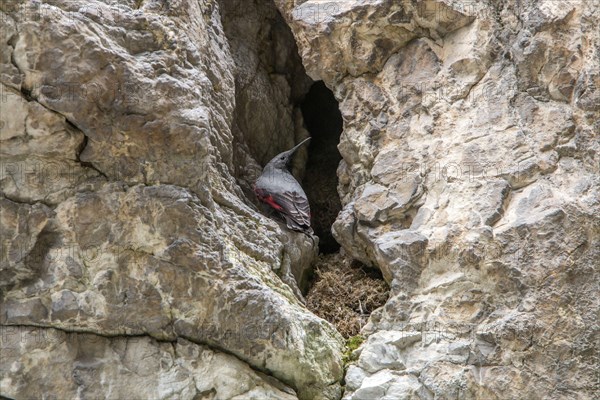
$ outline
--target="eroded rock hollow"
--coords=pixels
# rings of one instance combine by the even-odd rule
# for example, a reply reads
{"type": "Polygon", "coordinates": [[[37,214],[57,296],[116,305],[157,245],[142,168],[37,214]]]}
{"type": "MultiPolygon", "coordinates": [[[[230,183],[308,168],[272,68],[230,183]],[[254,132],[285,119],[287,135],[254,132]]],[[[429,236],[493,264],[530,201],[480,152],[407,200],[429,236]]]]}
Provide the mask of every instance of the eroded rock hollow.
{"type": "Polygon", "coordinates": [[[320,252],[325,254],[337,252],[340,246],[332,235],[331,227],[341,209],[341,205],[337,189],[338,184],[337,169],[341,160],[341,156],[337,148],[343,126],[343,122],[338,103],[333,94],[321,80],[313,84],[301,103],[301,108],[305,125],[312,136],[303,184],[311,205],[312,215],[311,222],[316,235],[320,238],[319,245],[320,252]]]}
{"type": "Polygon", "coordinates": [[[454,1],[352,1],[132,0],[118,1],[48,0],[0,2],[1,165],[0,396],[7,397],[201,399],[480,399],[593,398],[597,390],[598,264],[600,257],[600,132],[599,8],[590,0],[454,1]],[[294,173],[303,181],[317,214],[314,223],[326,252],[337,251],[381,271],[391,291],[387,303],[372,314],[362,333],[367,340],[343,362],[343,339],[333,326],[307,310],[301,298],[317,248],[306,235],[292,232],[259,211],[250,186],[270,157],[312,134],[312,146],[297,157],[294,173]]]}

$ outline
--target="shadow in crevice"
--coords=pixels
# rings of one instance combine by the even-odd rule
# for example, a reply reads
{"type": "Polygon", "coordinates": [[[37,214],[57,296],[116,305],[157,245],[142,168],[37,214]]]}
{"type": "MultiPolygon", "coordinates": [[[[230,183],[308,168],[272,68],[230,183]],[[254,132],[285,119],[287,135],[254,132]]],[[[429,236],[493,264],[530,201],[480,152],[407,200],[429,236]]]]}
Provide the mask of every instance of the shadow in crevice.
{"type": "Polygon", "coordinates": [[[317,81],[311,87],[301,104],[301,108],[305,124],[312,138],[309,149],[303,185],[311,206],[312,218],[311,224],[316,234],[320,239],[319,247],[322,253],[329,254],[338,251],[340,247],[331,233],[331,227],[341,209],[341,204],[337,190],[338,180],[336,171],[341,160],[341,156],[337,148],[343,127],[343,122],[338,103],[333,94],[322,81],[317,81]]]}

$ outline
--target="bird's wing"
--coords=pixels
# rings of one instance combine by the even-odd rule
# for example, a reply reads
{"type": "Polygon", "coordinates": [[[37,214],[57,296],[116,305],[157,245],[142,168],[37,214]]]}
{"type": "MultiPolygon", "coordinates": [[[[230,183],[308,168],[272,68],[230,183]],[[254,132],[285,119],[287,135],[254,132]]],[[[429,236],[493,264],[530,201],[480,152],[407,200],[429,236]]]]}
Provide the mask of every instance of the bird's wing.
{"type": "Polygon", "coordinates": [[[283,191],[276,193],[271,193],[272,196],[275,202],[284,208],[280,212],[287,215],[291,219],[301,227],[310,227],[310,207],[305,194],[294,191],[283,191]]]}

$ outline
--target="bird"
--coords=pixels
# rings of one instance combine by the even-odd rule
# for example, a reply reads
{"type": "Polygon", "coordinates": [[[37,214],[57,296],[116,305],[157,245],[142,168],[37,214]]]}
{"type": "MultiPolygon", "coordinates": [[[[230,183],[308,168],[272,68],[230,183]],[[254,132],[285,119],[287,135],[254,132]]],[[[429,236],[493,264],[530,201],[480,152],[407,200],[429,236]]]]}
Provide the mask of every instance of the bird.
{"type": "Polygon", "coordinates": [[[281,153],[276,156],[267,163],[259,177],[254,184],[253,189],[258,199],[277,212],[286,222],[287,227],[294,231],[302,232],[310,236],[314,233],[310,225],[311,215],[309,201],[299,182],[293,176],[290,171],[291,164],[294,154],[300,147],[312,138],[309,137],[291,149],[281,153]]]}

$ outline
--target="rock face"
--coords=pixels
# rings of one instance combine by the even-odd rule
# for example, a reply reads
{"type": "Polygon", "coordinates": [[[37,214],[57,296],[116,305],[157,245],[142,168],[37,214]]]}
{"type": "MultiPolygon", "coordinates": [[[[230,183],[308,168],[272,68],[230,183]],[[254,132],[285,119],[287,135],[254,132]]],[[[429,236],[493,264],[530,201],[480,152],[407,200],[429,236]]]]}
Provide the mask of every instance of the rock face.
{"type": "Polygon", "coordinates": [[[363,332],[370,337],[357,352],[358,361],[347,370],[345,399],[522,398],[593,398],[597,390],[598,270],[600,255],[600,170],[600,71],[599,7],[592,1],[463,2],[451,0],[429,1],[324,1],[275,1],[291,27],[307,72],[314,80],[321,79],[335,92],[345,122],[339,146],[343,159],[338,171],[340,183],[338,189],[343,208],[332,228],[337,239],[350,256],[381,269],[392,290],[387,304],[373,315],[363,332]]]}
{"type": "Polygon", "coordinates": [[[207,347],[180,338],[174,343],[159,342],[147,336],[135,337],[107,338],[92,334],[72,333],[51,329],[6,327],[3,332],[3,356],[12,362],[3,362],[0,366],[3,378],[3,386],[10,387],[22,398],[37,398],[40,394],[38,385],[32,385],[31,377],[44,377],[44,394],[63,399],[81,396],[87,398],[128,398],[134,393],[139,398],[200,398],[293,400],[297,398],[292,391],[273,378],[253,370],[246,364],[235,357],[214,351],[207,347]],[[98,376],[102,377],[103,383],[98,382],[98,376]]]}
{"type": "MultiPolygon", "coordinates": [[[[600,257],[600,70],[599,8],[590,0],[456,1],[318,1],[150,0],[0,1],[0,76],[2,111],[0,126],[1,253],[0,280],[0,395],[4,397],[209,399],[474,399],[593,398],[597,388],[598,264],[600,257]],[[345,126],[338,147],[343,159],[338,169],[341,209],[332,231],[348,256],[381,270],[392,291],[386,305],[373,313],[363,332],[367,337],[343,378],[342,339],[332,326],[305,309],[297,282],[303,283],[317,248],[305,235],[289,232],[259,212],[249,188],[265,161],[307,136],[298,105],[311,83],[322,79],[338,99],[345,126]]],[[[294,169],[302,176],[303,155],[294,169]]]]}
{"type": "Polygon", "coordinates": [[[2,2],[0,80],[2,87],[1,157],[2,248],[0,321],[3,328],[0,395],[10,398],[50,396],[57,398],[94,397],[131,398],[227,399],[268,398],[332,399],[341,397],[341,337],[330,324],[313,315],[304,306],[294,277],[304,274],[317,249],[304,234],[291,233],[258,212],[247,192],[262,163],[306,135],[293,102],[307,90],[310,82],[296,56],[292,36],[273,4],[253,5],[224,1],[81,1],[38,2],[2,2]],[[237,23],[252,15],[246,26],[237,23]]]}

